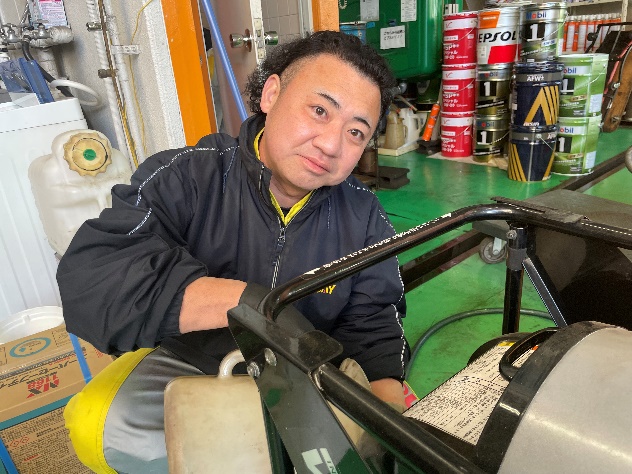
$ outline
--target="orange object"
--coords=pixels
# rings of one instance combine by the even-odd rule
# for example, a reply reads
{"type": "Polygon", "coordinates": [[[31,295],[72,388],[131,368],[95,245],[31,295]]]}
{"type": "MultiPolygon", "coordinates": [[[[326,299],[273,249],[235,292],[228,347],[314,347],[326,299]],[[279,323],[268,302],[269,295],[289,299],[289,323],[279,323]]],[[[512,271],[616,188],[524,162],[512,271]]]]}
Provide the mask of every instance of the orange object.
{"type": "Polygon", "coordinates": [[[206,52],[204,47],[198,2],[191,0],[168,0],[161,2],[176,87],[180,108],[186,144],[192,146],[203,136],[217,131],[209,78],[206,52]]]}
{"type": "Polygon", "coordinates": [[[564,51],[569,52],[576,51],[578,38],[578,33],[579,21],[574,17],[572,17],[571,20],[565,23],[565,28],[567,28],[565,35],[564,51]]]}
{"type": "Polygon", "coordinates": [[[312,4],[313,31],[332,30],[339,31],[339,9],[337,4],[328,0],[314,0],[310,3],[312,4]]]}
{"type": "Polygon", "coordinates": [[[432,108],[429,115],[421,138],[424,141],[429,141],[431,138],[433,130],[436,124],[440,109],[439,103],[435,103],[432,108]]]}
{"type": "Polygon", "coordinates": [[[567,39],[568,34],[569,26],[570,21],[567,20],[564,24],[563,28],[564,50],[566,49],[567,39]]]}

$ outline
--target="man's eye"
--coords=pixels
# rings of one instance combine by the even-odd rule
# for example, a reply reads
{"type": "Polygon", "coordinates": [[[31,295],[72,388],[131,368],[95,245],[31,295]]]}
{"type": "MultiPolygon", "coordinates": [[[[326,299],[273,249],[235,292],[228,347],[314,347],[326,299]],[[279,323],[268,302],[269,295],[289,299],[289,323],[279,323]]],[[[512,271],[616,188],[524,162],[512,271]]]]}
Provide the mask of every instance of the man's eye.
{"type": "Polygon", "coordinates": [[[351,129],[350,132],[352,136],[360,139],[364,139],[364,133],[357,129],[351,129]]]}
{"type": "Polygon", "coordinates": [[[317,106],[314,109],[316,114],[320,116],[324,115],[326,114],[326,110],[323,107],[317,106]]]}

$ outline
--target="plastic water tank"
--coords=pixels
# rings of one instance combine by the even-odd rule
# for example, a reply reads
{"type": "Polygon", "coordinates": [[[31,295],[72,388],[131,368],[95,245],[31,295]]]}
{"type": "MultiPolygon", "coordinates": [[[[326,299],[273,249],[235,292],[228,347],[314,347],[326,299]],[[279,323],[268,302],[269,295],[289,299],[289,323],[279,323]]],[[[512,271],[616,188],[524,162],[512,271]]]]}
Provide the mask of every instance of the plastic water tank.
{"type": "Polygon", "coordinates": [[[97,217],[104,208],[111,207],[111,188],[116,184],[130,182],[132,171],[127,158],[120,152],[112,147],[107,137],[98,131],[84,129],[68,131],[56,136],[52,144],[52,153],[35,159],[30,166],[28,174],[39,215],[51,247],[61,256],[65,253],[75,233],[85,220],[97,217]]]}
{"type": "Polygon", "coordinates": [[[39,306],[59,306],[61,302],[55,278],[57,263],[54,254],[47,241],[34,201],[28,176],[28,167],[35,158],[51,153],[52,139],[63,131],[88,128],[79,103],[75,97],[50,103],[21,108],[9,103],[0,104],[0,165],[2,169],[0,176],[0,215],[2,222],[0,231],[0,322],[20,311],[39,306]]]}

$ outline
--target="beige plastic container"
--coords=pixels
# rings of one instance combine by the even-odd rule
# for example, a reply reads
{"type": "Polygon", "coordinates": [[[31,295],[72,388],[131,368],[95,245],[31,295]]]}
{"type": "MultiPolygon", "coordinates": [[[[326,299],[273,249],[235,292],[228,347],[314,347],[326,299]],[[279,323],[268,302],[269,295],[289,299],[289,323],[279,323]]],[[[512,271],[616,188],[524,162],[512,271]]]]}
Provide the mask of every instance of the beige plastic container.
{"type": "Polygon", "coordinates": [[[39,157],[30,164],[28,174],[39,215],[50,246],[61,256],[65,253],[75,233],[85,220],[97,217],[104,208],[111,207],[111,188],[116,184],[125,183],[129,184],[132,172],[128,159],[117,150],[112,148],[106,136],[94,130],[72,130],[59,135],[52,141],[52,154],[39,157]]]}

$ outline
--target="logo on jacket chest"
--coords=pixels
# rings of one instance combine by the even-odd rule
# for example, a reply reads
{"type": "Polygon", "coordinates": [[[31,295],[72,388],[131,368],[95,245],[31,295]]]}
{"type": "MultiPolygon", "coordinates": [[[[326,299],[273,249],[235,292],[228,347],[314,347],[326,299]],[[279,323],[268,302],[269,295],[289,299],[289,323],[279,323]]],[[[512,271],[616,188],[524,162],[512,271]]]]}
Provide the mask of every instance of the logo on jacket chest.
{"type": "Polygon", "coordinates": [[[319,293],[332,294],[336,285],[331,285],[321,289],[316,293],[319,293]]]}

